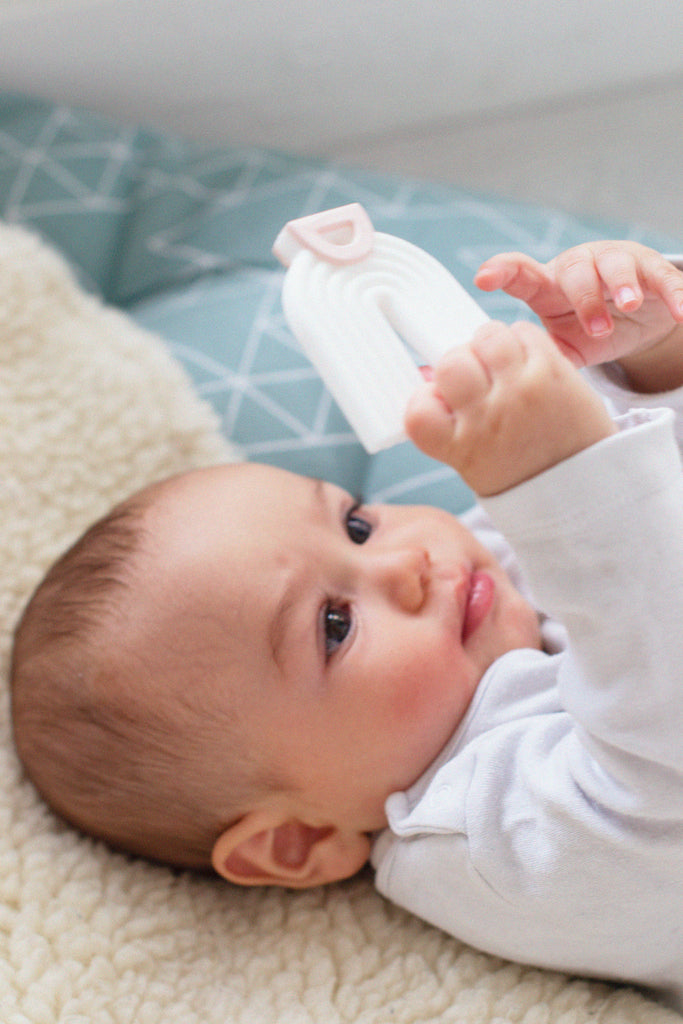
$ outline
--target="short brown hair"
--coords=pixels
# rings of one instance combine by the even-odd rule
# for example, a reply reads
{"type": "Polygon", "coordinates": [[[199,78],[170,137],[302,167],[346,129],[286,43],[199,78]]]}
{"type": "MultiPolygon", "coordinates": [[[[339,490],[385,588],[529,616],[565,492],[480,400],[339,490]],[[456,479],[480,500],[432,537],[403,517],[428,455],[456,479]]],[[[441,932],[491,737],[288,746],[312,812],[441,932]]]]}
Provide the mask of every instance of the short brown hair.
{"type": "MultiPolygon", "coordinates": [[[[32,596],[16,630],[11,663],[12,718],[16,746],[27,773],[40,793],[58,814],[82,830],[123,850],[182,867],[209,869],[213,842],[230,823],[231,812],[220,804],[211,808],[210,782],[197,766],[218,732],[223,749],[239,742],[235,720],[217,722],[215,709],[174,693],[169,695],[140,650],[132,659],[119,639],[126,631],[126,620],[135,615],[135,585],[138,557],[146,539],[145,512],[150,502],[149,489],[123,503],[92,527],[56,562],[32,596]]],[[[239,791],[238,805],[251,799],[249,765],[236,758],[242,778],[232,779],[233,796],[239,791]]]]}

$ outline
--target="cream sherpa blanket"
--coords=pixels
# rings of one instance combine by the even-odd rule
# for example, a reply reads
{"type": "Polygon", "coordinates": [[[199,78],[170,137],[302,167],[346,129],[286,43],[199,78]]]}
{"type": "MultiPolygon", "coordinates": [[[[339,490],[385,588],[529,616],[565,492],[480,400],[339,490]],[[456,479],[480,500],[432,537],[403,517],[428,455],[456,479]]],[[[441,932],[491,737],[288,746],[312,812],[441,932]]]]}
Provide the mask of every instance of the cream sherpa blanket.
{"type": "Polygon", "coordinates": [[[25,232],[0,225],[0,493],[2,497],[2,642],[3,687],[0,721],[0,1024],[372,1024],[441,1022],[483,1024],[663,1024],[681,1019],[632,992],[508,964],[476,952],[385,903],[374,891],[369,875],[326,890],[299,893],[236,890],[221,881],[181,874],[125,858],[72,832],[46,810],[21,772],[11,744],[5,679],[11,632],[25,600],[49,563],[85,526],[131,490],[176,470],[232,457],[212,418],[160,341],[80,292],[60,259],[25,232]]]}

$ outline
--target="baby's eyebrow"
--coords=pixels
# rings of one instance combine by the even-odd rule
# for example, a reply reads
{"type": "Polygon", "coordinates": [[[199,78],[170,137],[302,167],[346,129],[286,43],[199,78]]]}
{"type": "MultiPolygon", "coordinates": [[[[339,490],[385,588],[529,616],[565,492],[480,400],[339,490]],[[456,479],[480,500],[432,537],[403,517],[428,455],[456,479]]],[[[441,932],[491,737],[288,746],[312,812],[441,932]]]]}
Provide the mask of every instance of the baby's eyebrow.
{"type": "MultiPolygon", "coordinates": [[[[292,573],[289,579],[285,584],[275,607],[269,629],[269,641],[273,660],[282,672],[283,666],[285,642],[289,632],[289,628],[292,612],[301,599],[301,583],[297,573],[292,573]]],[[[314,519],[330,519],[332,515],[327,499],[324,482],[320,479],[311,478],[311,514],[314,519]]]]}

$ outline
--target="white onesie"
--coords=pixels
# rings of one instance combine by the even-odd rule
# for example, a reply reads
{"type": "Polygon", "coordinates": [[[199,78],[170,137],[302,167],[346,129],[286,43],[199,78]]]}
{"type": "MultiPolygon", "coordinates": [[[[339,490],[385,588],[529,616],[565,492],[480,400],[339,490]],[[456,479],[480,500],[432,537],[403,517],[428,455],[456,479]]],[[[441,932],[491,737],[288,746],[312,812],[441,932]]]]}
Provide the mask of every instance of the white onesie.
{"type": "Polygon", "coordinates": [[[620,432],[516,488],[482,503],[485,509],[470,514],[468,525],[493,549],[513,579],[543,613],[544,652],[524,649],[507,653],[488,669],[460,726],[431,768],[407,791],[390,795],[386,807],[390,826],[376,837],[372,858],[378,890],[393,901],[470,944],[494,954],[543,967],[644,985],[677,1009],[683,1010],[683,473],[674,431],[683,419],[683,389],[655,398],[626,394],[607,374],[592,375],[621,409],[630,404],[640,409],[619,418],[620,432]]]}

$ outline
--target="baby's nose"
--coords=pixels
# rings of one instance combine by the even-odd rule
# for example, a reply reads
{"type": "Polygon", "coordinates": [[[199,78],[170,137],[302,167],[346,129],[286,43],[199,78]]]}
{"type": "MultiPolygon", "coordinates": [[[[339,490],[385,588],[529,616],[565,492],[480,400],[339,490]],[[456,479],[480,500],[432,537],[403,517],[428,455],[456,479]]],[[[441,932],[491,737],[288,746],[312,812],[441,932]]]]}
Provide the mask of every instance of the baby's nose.
{"type": "Polygon", "coordinates": [[[411,613],[418,612],[424,603],[429,585],[430,569],[429,555],[425,549],[415,546],[409,546],[378,553],[376,567],[377,576],[380,584],[387,592],[391,600],[397,603],[402,610],[411,613]]]}

